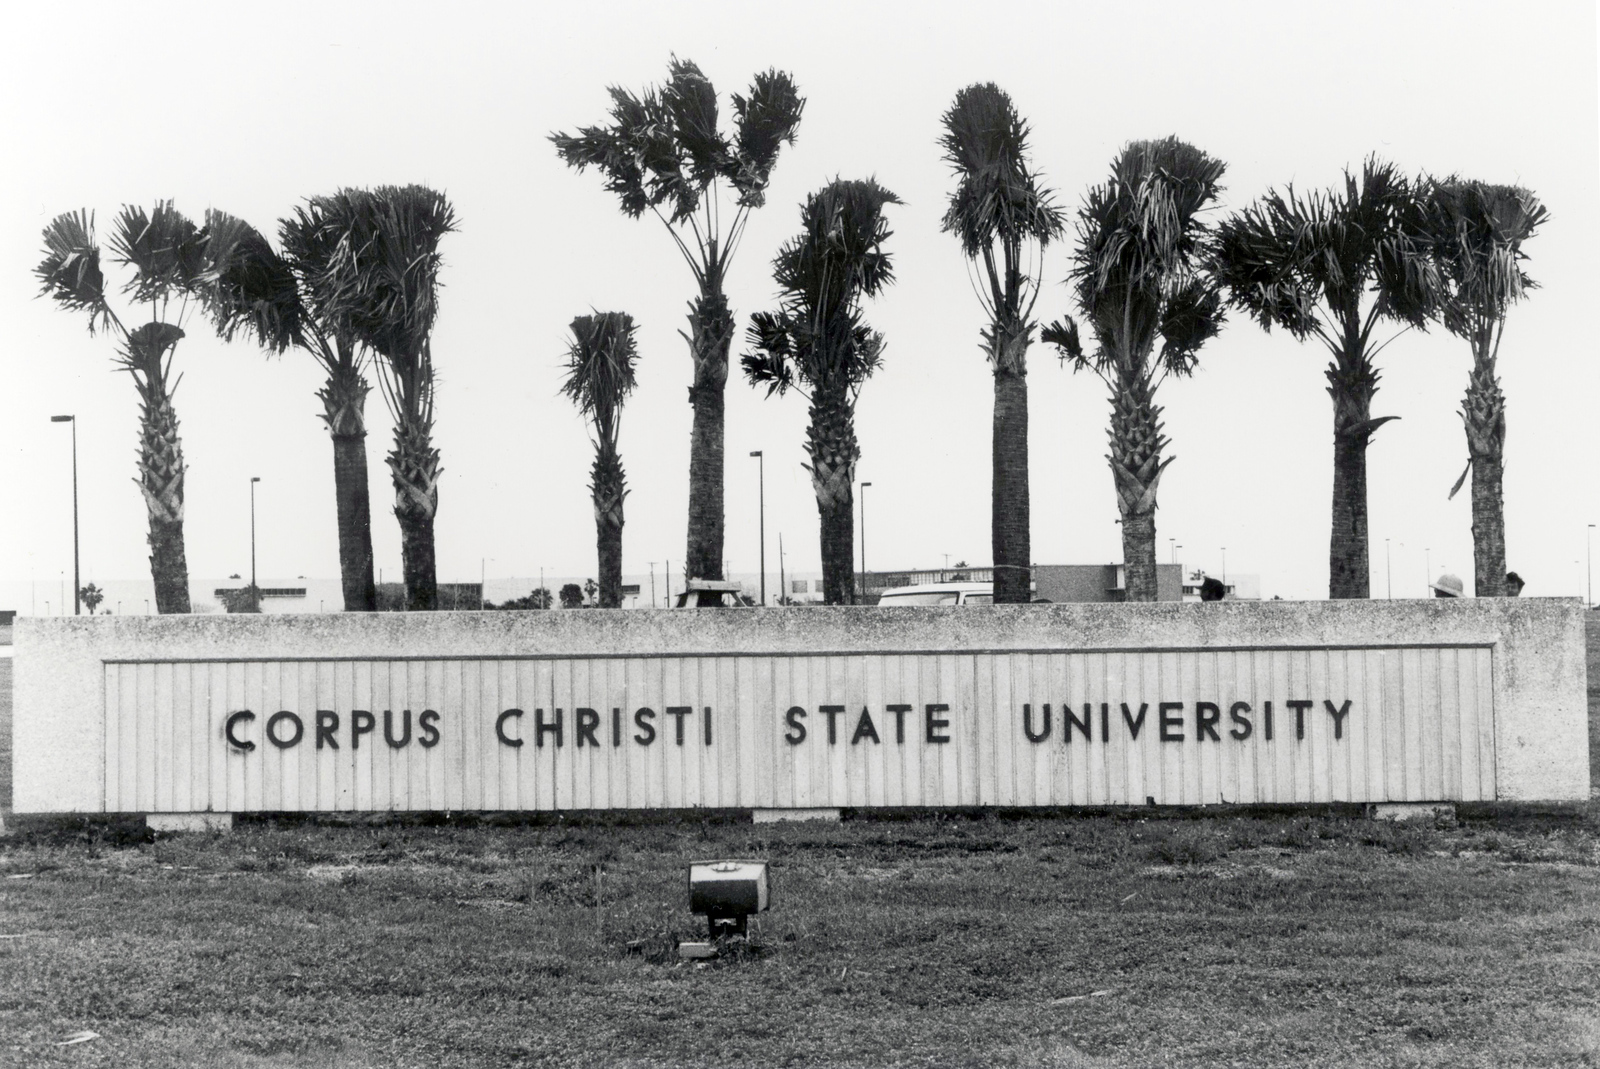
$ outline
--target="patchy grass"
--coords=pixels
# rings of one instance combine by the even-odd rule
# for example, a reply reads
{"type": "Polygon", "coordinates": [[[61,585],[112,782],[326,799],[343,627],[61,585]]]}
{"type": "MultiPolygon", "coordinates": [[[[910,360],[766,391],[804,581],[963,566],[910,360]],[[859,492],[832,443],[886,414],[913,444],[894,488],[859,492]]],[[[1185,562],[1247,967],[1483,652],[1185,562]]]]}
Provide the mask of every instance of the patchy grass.
{"type": "Polygon", "coordinates": [[[0,848],[0,936],[0,983],[0,1061],[31,1065],[412,1066],[584,1065],[727,1066],[1557,1065],[1600,1062],[1600,807],[1513,808],[1469,807],[1455,826],[1380,825],[1336,812],[1008,819],[995,813],[822,825],[432,821],[334,826],[288,820],[248,822],[232,835],[150,838],[137,823],[26,821],[0,848]],[[685,911],[684,865],[703,856],[755,856],[771,861],[775,897],[751,952],[703,966],[677,962],[671,944],[704,931],[685,911]],[[102,1037],[72,1048],[51,1045],[82,1028],[102,1037]]]}

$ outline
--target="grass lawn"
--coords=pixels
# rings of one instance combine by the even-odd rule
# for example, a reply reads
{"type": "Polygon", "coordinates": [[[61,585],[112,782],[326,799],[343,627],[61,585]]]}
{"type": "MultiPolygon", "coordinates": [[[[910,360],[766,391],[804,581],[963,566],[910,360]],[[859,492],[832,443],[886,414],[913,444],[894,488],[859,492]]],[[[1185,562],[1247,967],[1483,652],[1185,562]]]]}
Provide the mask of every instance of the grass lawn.
{"type": "MultiPolygon", "coordinates": [[[[720,813],[625,827],[605,820],[369,822],[244,821],[232,835],[150,838],[139,823],[4,817],[13,834],[0,840],[0,1065],[37,1066],[747,1066],[1600,1066],[1600,803],[1560,807],[1464,806],[1454,826],[1394,826],[1331,808],[1273,813],[1140,811],[1015,819],[991,813],[780,826],[722,822],[720,813]],[[750,855],[771,861],[775,899],[751,950],[707,964],[679,963],[671,944],[699,932],[685,908],[684,867],[691,858],[750,855]],[[83,1029],[100,1037],[71,1047],[54,1045],[83,1029]]],[[[9,662],[0,661],[0,804],[9,806],[9,662]]]]}

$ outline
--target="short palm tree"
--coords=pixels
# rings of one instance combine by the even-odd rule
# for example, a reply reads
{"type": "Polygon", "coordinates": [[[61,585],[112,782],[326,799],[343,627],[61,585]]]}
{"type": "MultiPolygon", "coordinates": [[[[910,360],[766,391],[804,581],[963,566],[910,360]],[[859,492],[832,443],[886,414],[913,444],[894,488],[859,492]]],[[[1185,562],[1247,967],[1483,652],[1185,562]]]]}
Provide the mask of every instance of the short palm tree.
{"type": "Polygon", "coordinates": [[[1045,329],[1042,339],[1057,346],[1076,370],[1091,369],[1111,390],[1110,461],[1121,519],[1127,600],[1156,601],[1157,583],[1154,515],[1160,478],[1174,457],[1161,458],[1167,440],[1154,396],[1165,376],[1191,374],[1202,345],[1219,331],[1224,316],[1216,284],[1204,267],[1209,230],[1201,214],[1215,202],[1225,164],[1173,136],[1160,140],[1131,142],[1116,158],[1108,181],[1091,189],[1077,215],[1078,243],[1069,280],[1083,316],[1095,337],[1096,349],[1090,354],[1081,347],[1077,323],[1069,316],[1045,329]]]}
{"type": "Polygon", "coordinates": [[[1215,268],[1227,291],[1230,305],[1243,309],[1265,329],[1280,325],[1300,341],[1315,336],[1332,356],[1325,372],[1334,409],[1334,462],[1329,592],[1331,598],[1367,598],[1370,593],[1366,453],[1372,433],[1393,416],[1372,418],[1371,405],[1380,377],[1372,360],[1389,341],[1373,345],[1373,332],[1382,319],[1419,327],[1425,324],[1435,283],[1428,277],[1426,258],[1410,255],[1401,222],[1415,209],[1415,190],[1393,165],[1368,158],[1358,179],[1347,171],[1343,188],[1303,196],[1273,191],[1220,226],[1215,268]]]}
{"type": "Polygon", "coordinates": [[[853,604],[853,482],[860,451],[854,431],[854,410],[862,384],[879,366],[885,340],[862,319],[861,300],[875,295],[893,280],[891,257],[882,247],[891,233],[882,214],[885,205],[901,203],[896,196],[873,181],[834,181],[805,200],[801,234],[784,245],[774,262],[774,275],[782,295],[779,310],[754,314],[747,338],[755,350],[740,361],[749,381],[780,395],[792,388],[810,401],[806,449],[820,516],[821,550],[825,601],[829,604],[853,604]]]}
{"type": "Polygon", "coordinates": [[[1505,399],[1495,371],[1498,352],[1509,307],[1537,285],[1521,268],[1522,246],[1548,218],[1547,209],[1525,188],[1452,178],[1424,183],[1411,236],[1425,251],[1437,275],[1440,299],[1434,314],[1447,330],[1470,343],[1473,362],[1462,410],[1469,455],[1476,596],[1504,596],[1506,570],[1502,484],[1505,437],[1505,399]]]}
{"type": "Polygon", "coordinates": [[[570,345],[563,392],[574,401],[593,426],[596,457],[592,467],[591,487],[597,534],[599,607],[620,608],[621,604],[623,508],[627,491],[618,445],[622,404],[636,386],[635,369],[637,358],[634,321],[630,315],[616,311],[576,317],[571,324],[573,340],[570,345]]]}
{"type": "Polygon", "coordinates": [[[308,305],[334,338],[347,337],[374,354],[380,388],[395,425],[395,445],[387,458],[396,494],[395,513],[400,524],[407,608],[415,612],[438,608],[434,532],[441,458],[432,441],[434,386],[431,334],[437,312],[441,238],[457,229],[454,213],[444,194],[417,185],[364,190],[348,189],[309,201],[303,211],[313,242],[326,251],[325,268],[307,278],[308,305]]]}
{"type": "Polygon", "coordinates": [[[115,221],[111,245],[116,261],[133,269],[133,276],[122,288],[134,305],[148,304],[150,321],[130,329],[110,306],[92,214],[84,211],[57,216],[44,230],[45,258],[35,270],[45,293],[69,310],[88,312],[91,335],[97,328],[112,331],[119,338],[116,365],[131,375],[141,401],[141,427],[138,481],[147,506],[151,570],[159,613],[189,613],[190,603],[184,535],[184,461],[172,399],[179,379],[171,374],[175,347],[186,334],[181,326],[205,268],[208,235],[167,202],[158,202],[149,214],[141,207],[125,206],[115,221]]]}
{"type": "Polygon", "coordinates": [[[550,136],[561,158],[578,170],[596,166],[628,216],[638,218],[648,210],[662,222],[694,275],[699,291],[690,309],[687,339],[694,369],[689,395],[694,414],[691,436],[686,573],[689,578],[721,579],[723,565],[724,397],[734,320],[724,292],[724,280],[752,210],[760,207],[781,147],[793,142],[804,104],[788,74],[770,70],[756,76],[748,96],[732,95],[736,122],[730,136],[718,130],[718,100],[714,87],[694,63],[672,58],[667,84],[638,96],[613,86],[610,125],[581,128],[576,135],[558,133],[550,136]],[[725,231],[721,189],[725,186],[734,200],[725,231]]]}
{"type": "Polygon", "coordinates": [[[945,157],[959,178],[943,221],[943,230],[956,234],[969,261],[982,262],[974,288],[990,320],[980,337],[994,376],[995,395],[992,448],[992,552],[995,571],[994,600],[998,603],[1030,602],[1031,564],[1027,370],[1026,357],[1036,325],[1031,314],[1039,292],[1045,246],[1063,231],[1062,219],[1047,190],[1041,188],[1027,161],[1027,129],[1007,94],[990,82],[963,88],[943,117],[945,157]]]}
{"type": "Polygon", "coordinates": [[[254,336],[261,346],[276,354],[295,346],[312,355],[328,376],[318,395],[324,405],[323,417],[333,442],[335,491],[344,610],[371,612],[377,609],[370,521],[370,503],[365,442],[364,403],[370,388],[364,373],[365,355],[350,335],[334,335],[326,321],[307,308],[310,281],[326,273],[334,247],[313,205],[298,209],[295,218],[281,221],[279,235],[287,255],[277,254],[265,237],[244,221],[211,209],[207,214],[209,268],[202,293],[221,337],[230,341],[240,332],[254,336]]]}

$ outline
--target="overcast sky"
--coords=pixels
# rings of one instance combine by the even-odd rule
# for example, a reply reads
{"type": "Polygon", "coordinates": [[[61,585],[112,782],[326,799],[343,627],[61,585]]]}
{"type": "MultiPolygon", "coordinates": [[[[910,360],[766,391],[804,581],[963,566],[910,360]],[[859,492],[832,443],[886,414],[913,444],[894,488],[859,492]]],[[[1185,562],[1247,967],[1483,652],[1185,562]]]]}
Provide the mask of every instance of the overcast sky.
{"type": "MultiPolygon", "coordinates": [[[[691,361],[679,335],[694,284],[659,222],[624,218],[594,172],[575,174],[558,160],[546,135],[604,119],[608,84],[638,89],[663,79],[671,53],[697,61],[726,100],[769,66],[791,72],[807,101],[796,145],[779,158],[766,207],[754,216],[727,285],[741,335],[751,313],[774,305],[771,256],[797,228],[799,201],[832,177],[875,177],[906,202],[889,210],[897,281],[866,313],[889,340],[885,368],[865,385],[858,413],[871,568],[989,563],[991,377],[977,343],[983,319],[957,242],[938,227],[953,180],[937,149],[940,115],[963,85],[997,81],[1032,125],[1033,161],[1070,210],[1126,141],[1176,134],[1228,163],[1220,219],[1274,186],[1326,187],[1373,151],[1407,169],[1527,185],[1550,207],[1551,221],[1527,249],[1540,289],[1512,312],[1500,356],[1509,427],[1505,482],[1508,558],[1535,596],[1582,594],[1587,524],[1599,522],[1594,309],[1600,287],[1595,8],[1592,3],[1339,3],[785,4],[762,16],[750,4],[513,4],[27,5],[12,13],[0,69],[0,109],[10,162],[0,177],[0,427],[4,427],[0,581],[51,580],[71,568],[70,432],[48,416],[77,413],[84,580],[148,577],[145,508],[136,484],[137,400],[127,375],[112,373],[112,341],[36,294],[41,228],[64,210],[95,209],[104,235],[119,205],[168,198],[197,220],[215,206],[269,231],[300,199],[347,186],[421,182],[448,193],[462,228],[443,243],[445,291],[432,347],[439,373],[436,442],[444,461],[436,535],[441,581],[512,575],[595,573],[587,430],[558,388],[568,322],[591,309],[630,311],[640,324],[639,388],[624,413],[621,449],[629,480],[624,570],[684,556],[691,361]]],[[[1236,316],[1202,351],[1197,375],[1161,386],[1172,456],[1157,511],[1158,557],[1212,570],[1260,573],[1264,596],[1325,597],[1332,451],[1324,351],[1236,316]]],[[[213,578],[249,569],[249,476],[256,475],[261,580],[339,575],[329,439],[319,416],[320,371],[303,353],[268,359],[250,343],[221,344],[197,316],[178,352],[190,574],[213,578]]],[[[1467,456],[1458,411],[1471,359],[1466,344],[1440,330],[1405,335],[1384,351],[1373,415],[1395,415],[1368,451],[1374,595],[1384,596],[1389,538],[1396,596],[1422,594],[1426,560],[1472,581],[1469,494],[1445,499],[1467,456]]],[[[1037,346],[1030,353],[1033,554],[1039,564],[1121,560],[1106,440],[1106,389],[1037,346]]],[[[765,450],[769,571],[782,533],[790,570],[819,568],[816,506],[802,465],[805,401],[764,397],[734,373],[727,388],[727,556],[735,572],[757,567],[757,469],[750,450],[765,450]]],[[[375,390],[367,409],[377,565],[398,579],[401,559],[385,457],[392,427],[375,390]]],[[[1069,313],[1066,246],[1048,250],[1040,318],[1069,313]]]]}

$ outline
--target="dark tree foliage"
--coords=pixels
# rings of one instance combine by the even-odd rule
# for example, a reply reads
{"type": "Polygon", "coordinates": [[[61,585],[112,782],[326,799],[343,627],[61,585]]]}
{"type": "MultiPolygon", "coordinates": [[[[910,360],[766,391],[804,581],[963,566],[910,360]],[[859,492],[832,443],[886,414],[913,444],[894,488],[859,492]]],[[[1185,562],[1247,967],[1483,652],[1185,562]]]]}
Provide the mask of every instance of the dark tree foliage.
{"type": "Polygon", "coordinates": [[[1111,392],[1110,461],[1121,519],[1128,600],[1153,601],[1157,596],[1154,516],[1161,477],[1174,458],[1161,456],[1167,444],[1155,391],[1166,376],[1191,374],[1203,344],[1218,333],[1224,317],[1216,281],[1206,267],[1211,234],[1202,214],[1215,203],[1225,165],[1175,136],[1159,140],[1132,142],[1116,158],[1108,181],[1091,189],[1077,215],[1078,242],[1069,279],[1082,315],[1097,342],[1094,350],[1084,350],[1077,323],[1069,316],[1045,329],[1042,340],[1055,345],[1075,370],[1093,370],[1111,392]]]}
{"type": "Polygon", "coordinates": [[[746,338],[754,350],[741,359],[749,383],[767,386],[768,396],[794,389],[811,402],[807,437],[808,466],[819,508],[825,601],[830,604],[853,603],[853,482],[860,453],[854,430],[854,410],[861,386],[881,363],[884,341],[861,317],[861,300],[875,296],[893,280],[892,260],[883,247],[891,233],[882,213],[886,205],[901,203],[894,194],[871,180],[834,182],[808,197],[802,209],[802,233],[784,245],[773,264],[781,296],[778,311],[755,313],[746,338]]]}
{"type": "Polygon", "coordinates": [[[1373,346],[1373,331],[1384,320],[1424,328],[1439,288],[1427,257],[1415,255],[1404,222],[1417,211],[1416,189],[1393,165],[1368,157],[1359,176],[1346,172],[1343,187],[1304,195],[1274,190],[1220,226],[1215,265],[1232,306],[1244,310],[1266,330],[1280,326],[1301,341],[1315,337],[1332,356],[1325,372],[1334,409],[1334,472],[1330,545],[1330,598],[1367,598],[1370,590],[1366,472],[1366,449],[1374,431],[1393,417],[1371,417],[1371,405],[1380,377],[1372,360],[1388,342],[1373,346]]]}
{"type": "Polygon", "coordinates": [[[694,367],[689,399],[695,413],[691,435],[686,571],[688,578],[721,579],[723,562],[724,397],[734,320],[723,289],[726,273],[743,235],[750,211],[763,205],[772,170],[783,145],[792,144],[805,104],[788,74],[772,70],[757,75],[746,95],[733,94],[733,133],[720,130],[717,93],[695,63],[672,57],[667,83],[637,94],[612,86],[610,123],[550,136],[563,160],[580,171],[592,166],[598,169],[626,215],[636,218],[650,211],[663,223],[695,278],[699,293],[691,304],[686,337],[694,367]],[[732,199],[731,212],[722,211],[723,189],[732,199]]]}
{"type": "Polygon", "coordinates": [[[1025,603],[1030,600],[1031,552],[1026,356],[1036,325],[1031,315],[1039,292],[1044,248],[1064,230],[1061,215],[1028,163],[1028,130],[1007,94],[990,82],[961,89],[943,119],[942,149],[958,180],[943,221],[943,229],[959,237],[964,254],[979,267],[972,285],[989,320],[980,337],[996,381],[993,423],[991,528],[996,603],[1025,603]]]}

